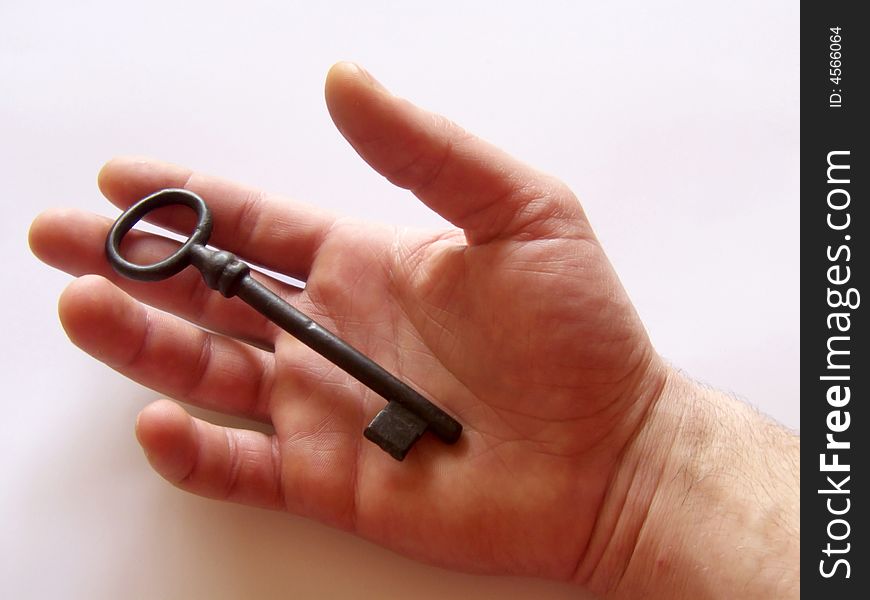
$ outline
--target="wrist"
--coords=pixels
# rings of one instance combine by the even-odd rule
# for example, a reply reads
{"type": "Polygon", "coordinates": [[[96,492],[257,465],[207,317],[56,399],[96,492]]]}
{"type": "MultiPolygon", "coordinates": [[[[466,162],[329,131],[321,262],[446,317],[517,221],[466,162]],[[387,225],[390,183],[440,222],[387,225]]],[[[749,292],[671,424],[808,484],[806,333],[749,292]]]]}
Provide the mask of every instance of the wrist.
{"type": "Polygon", "coordinates": [[[597,530],[600,559],[582,563],[577,578],[597,593],[616,598],[629,597],[697,598],[720,597],[763,598],[797,596],[799,585],[799,482],[798,467],[799,441],[752,408],[717,391],[704,388],[671,369],[660,397],[651,405],[647,417],[624,452],[599,518],[597,530]]]}

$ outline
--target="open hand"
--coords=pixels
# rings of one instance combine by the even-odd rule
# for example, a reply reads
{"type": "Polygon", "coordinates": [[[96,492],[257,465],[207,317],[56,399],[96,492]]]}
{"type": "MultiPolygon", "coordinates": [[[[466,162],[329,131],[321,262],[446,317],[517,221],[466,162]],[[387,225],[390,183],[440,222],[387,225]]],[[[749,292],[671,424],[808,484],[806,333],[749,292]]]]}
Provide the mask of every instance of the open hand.
{"type": "MultiPolygon", "coordinates": [[[[74,343],[122,373],[176,400],[272,423],[274,435],[217,426],[189,416],[179,405],[162,399],[146,408],[139,417],[137,435],[154,468],[172,483],[193,493],[301,514],[353,532],[408,555],[437,564],[479,572],[526,574],[586,582],[596,576],[609,581],[629,558],[652,493],[651,486],[634,486],[637,456],[630,450],[670,375],[654,349],[573,194],[562,183],[515,160],[453,124],[390,94],[359,67],[343,63],[331,69],[326,86],[327,105],[338,128],[367,163],[395,184],[408,189],[456,227],[441,231],[418,231],[371,225],[160,162],[126,159],[110,161],[100,174],[100,187],[109,200],[122,209],[150,193],[168,187],[186,188],[204,197],[216,220],[211,243],[248,261],[307,282],[301,290],[265,276],[257,276],[289,302],[341,336],[456,417],[465,430],[455,447],[425,435],[401,464],[362,437],[362,431],[385,401],[238,301],[210,291],[193,268],[159,284],[134,282],[113,274],[102,252],[110,220],[70,210],[49,210],[33,223],[30,244],[43,261],[80,277],[63,293],[59,307],[63,324],[74,343]]],[[[134,231],[123,249],[130,260],[144,264],[173,251],[174,241],[134,231]]],[[[172,207],[153,214],[160,225],[185,234],[193,221],[189,209],[172,207]]]]}

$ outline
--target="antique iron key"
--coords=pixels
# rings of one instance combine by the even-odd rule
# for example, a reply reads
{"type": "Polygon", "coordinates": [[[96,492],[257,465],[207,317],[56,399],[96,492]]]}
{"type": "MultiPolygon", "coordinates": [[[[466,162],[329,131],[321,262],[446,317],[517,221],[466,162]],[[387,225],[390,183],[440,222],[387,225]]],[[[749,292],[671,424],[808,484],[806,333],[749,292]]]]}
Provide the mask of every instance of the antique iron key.
{"type": "Polygon", "coordinates": [[[408,451],[427,429],[447,443],[457,442],[463,427],[454,419],[358,350],[283,300],[251,276],[249,266],[228,252],[205,247],[212,230],[212,216],[203,199],[190,191],[179,189],[165,189],[140,200],[125,211],[113,224],[106,241],[106,251],[109,262],[119,274],[132,279],[147,281],[161,280],[175,275],[191,264],[200,270],[207,285],[227,298],[237,296],[286,331],[387,400],[387,406],[378,413],[364,431],[365,436],[398,460],[403,460],[408,451]],[[120,245],[124,236],[149,212],[169,205],[184,205],[196,211],[198,220],[193,232],[177,251],[165,259],[149,265],[133,264],[121,256],[120,245]]]}

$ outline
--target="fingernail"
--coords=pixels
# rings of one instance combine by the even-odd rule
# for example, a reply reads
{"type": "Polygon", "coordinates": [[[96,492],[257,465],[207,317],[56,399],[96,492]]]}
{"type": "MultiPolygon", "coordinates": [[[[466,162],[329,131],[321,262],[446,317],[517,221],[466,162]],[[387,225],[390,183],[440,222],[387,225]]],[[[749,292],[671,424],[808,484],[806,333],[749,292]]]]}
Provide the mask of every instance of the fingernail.
{"type": "Polygon", "coordinates": [[[350,63],[357,72],[361,75],[374,87],[378,89],[386,92],[388,91],[384,85],[379,82],[376,78],[374,78],[370,72],[358,64],[356,63],[350,63]]]}

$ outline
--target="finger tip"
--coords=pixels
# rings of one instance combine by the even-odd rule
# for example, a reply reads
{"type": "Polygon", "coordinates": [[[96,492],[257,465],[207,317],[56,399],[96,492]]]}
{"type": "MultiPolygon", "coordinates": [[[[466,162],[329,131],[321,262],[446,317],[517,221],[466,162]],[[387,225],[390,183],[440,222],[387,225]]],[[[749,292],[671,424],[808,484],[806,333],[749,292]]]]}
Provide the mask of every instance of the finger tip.
{"type": "Polygon", "coordinates": [[[120,157],[113,157],[103,164],[97,175],[97,183],[98,187],[104,196],[108,197],[111,191],[111,187],[115,180],[115,176],[117,172],[119,164],[123,159],[120,157]]]}
{"type": "Polygon", "coordinates": [[[360,68],[354,63],[346,61],[335,63],[328,71],[325,83],[325,96],[327,107],[331,114],[335,117],[335,111],[340,108],[349,91],[354,85],[354,81],[359,75],[360,68]]]}
{"type": "Polygon", "coordinates": [[[63,239],[70,229],[70,222],[78,217],[78,211],[65,208],[50,208],[37,215],[34,219],[28,232],[28,243],[31,250],[39,259],[52,264],[50,258],[57,254],[56,250],[61,249],[63,239]]]}
{"type": "Polygon", "coordinates": [[[108,160],[100,169],[97,176],[97,185],[103,195],[110,200],[124,195],[132,176],[138,171],[147,166],[150,160],[144,157],[124,156],[116,156],[108,160]]]}
{"type": "Polygon", "coordinates": [[[355,62],[341,61],[332,66],[327,75],[325,87],[326,103],[331,115],[338,125],[342,126],[340,122],[347,114],[349,110],[359,108],[368,97],[386,92],[385,88],[365,69],[355,62]]]}
{"type": "Polygon", "coordinates": [[[188,427],[189,415],[180,405],[167,399],[160,399],[150,404],[141,410],[137,417],[136,424],[136,430],[137,438],[146,450],[161,447],[164,442],[176,439],[179,434],[184,434],[188,427]]]}
{"type": "Polygon", "coordinates": [[[49,209],[37,215],[32,222],[28,231],[28,245],[34,255],[44,261],[44,256],[47,249],[51,247],[49,242],[53,236],[56,209],[49,209]]]}
{"type": "Polygon", "coordinates": [[[181,187],[190,178],[190,171],[180,166],[147,157],[137,156],[117,156],[106,162],[97,174],[97,184],[103,195],[113,203],[122,208],[158,189],[168,187],[181,187]]]}
{"type": "Polygon", "coordinates": [[[329,69],[327,75],[327,82],[333,81],[337,78],[341,78],[349,74],[357,73],[361,71],[361,67],[353,61],[342,60],[333,64],[329,69]]]}
{"type": "Polygon", "coordinates": [[[84,275],[70,283],[61,294],[58,303],[58,313],[63,327],[71,341],[79,347],[92,354],[98,354],[103,347],[108,327],[119,322],[112,314],[125,310],[125,298],[122,292],[101,275],[84,275]]]}
{"type": "Polygon", "coordinates": [[[151,465],[162,477],[177,483],[186,476],[195,457],[195,434],[193,422],[188,413],[179,405],[163,398],[147,406],[139,414],[136,421],[136,437],[151,465]]]}
{"type": "Polygon", "coordinates": [[[105,278],[99,275],[88,274],[80,277],[71,282],[61,294],[59,302],[61,307],[68,307],[80,305],[93,307],[97,308],[107,304],[107,297],[112,295],[116,288],[105,278]]]}
{"type": "Polygon", "coordinates": [[[62,320],[69,315],[70,311],[76,312],[76,308],[92,306],[94,299],[100,300],[104,292],[100,289],[101,285],[99,281],[100,277],[95,275],[85,275],[74,280],[68,284],[66,288],[62,291],[58,301],[58,307],[62,320]]]}
{"type": "Polygon", "coordinates": [[[339,61],[331,66],[327,74],[326,81],[327,90],[333,86],[340,85],[362,80],[366,77],[367,73],[359,64],[351,61],[339,61]]]}

